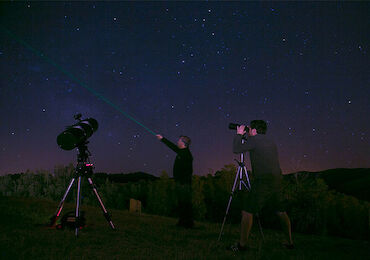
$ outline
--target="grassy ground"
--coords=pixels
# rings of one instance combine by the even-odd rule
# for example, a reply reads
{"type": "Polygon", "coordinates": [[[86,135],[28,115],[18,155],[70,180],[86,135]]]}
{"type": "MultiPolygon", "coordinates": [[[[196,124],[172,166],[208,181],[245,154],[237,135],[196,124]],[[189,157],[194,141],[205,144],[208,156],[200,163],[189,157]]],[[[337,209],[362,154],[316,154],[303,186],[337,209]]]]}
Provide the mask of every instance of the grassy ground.
{"type": "MultiPolygon", "coordinates": [[[[90,207],[82,205],[82,210],[86,211],[87,226],[80,231],[78,239],[72,230],[61,230],[51,229],[44,226],[56,209],[58,203],[45,200],[33,199],[0,197],[0,259],[144,259],[303,259],[370,259],[370,245],[369,241],[352,240],[334,237],[327,237],[299,234],[293,233],[297,249],[291,250],[284,249],[281,245],[283,238],[281,233],[277,231],[264,229],[266,242],[262,243],[257,229],[252,230],[250,251],[241,253],[234,253],[224,248],[238,239],[239,231],[239,225],[226,225],[222,242],[217,242],[220,224],[196,223],[196,228],[192,230],[187,230],[175,227],[176,219],[150,215],[134,216],[125,211],[109,210],[112,215],[112,219],[117,228],[116,232],[111,230],[101,212],[99,208],[90,207]]],[[[73,204],[67,204],[63,210],[62,214],[75,209],[73,204]]]]}

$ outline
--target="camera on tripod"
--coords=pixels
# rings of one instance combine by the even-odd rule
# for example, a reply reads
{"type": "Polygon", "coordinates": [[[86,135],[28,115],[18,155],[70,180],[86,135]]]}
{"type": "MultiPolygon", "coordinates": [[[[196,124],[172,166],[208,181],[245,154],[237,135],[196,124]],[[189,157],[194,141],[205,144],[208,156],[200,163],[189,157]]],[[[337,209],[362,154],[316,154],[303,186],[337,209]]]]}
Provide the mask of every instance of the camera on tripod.
{"type": "Polygon", "coordinates": [[[58,135],[57,140],[58,146],[64,150],[71,150],[81,145],[86,143],[87,139],[92,136],[93,133],[97,131],[98,125],[98,121],[92,118],[81,119],[82,115],[81,114],[74,115],[74,120],[78,120],[78,123],[70,126],[67,126],[65,131],[58,135]]]}

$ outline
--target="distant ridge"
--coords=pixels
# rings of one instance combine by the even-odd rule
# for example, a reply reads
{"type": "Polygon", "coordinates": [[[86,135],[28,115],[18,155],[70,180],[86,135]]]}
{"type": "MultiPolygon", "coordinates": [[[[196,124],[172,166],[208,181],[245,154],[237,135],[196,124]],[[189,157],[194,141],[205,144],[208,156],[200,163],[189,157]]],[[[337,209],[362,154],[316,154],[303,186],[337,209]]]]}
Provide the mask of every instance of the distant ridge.
{"type": "Polygon", "coordinates": [[[318,177],[323,179],[330,189],[338,191],[338,192],[353,196],[361,200],[370,201],[370,168],[356,168],[352,169],[344,168],[338,168],[336,169],[332,169],[316,172],[309,172],[305,171],[289,174],[287,175],[294,175],[312,177],[318,177]]]}

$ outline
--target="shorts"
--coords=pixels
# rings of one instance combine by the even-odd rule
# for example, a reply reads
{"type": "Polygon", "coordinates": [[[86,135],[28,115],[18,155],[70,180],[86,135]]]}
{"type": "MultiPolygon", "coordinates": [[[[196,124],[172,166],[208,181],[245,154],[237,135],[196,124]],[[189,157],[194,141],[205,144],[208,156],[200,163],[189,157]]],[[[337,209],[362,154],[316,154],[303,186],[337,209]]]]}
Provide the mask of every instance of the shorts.
{"type": "Polygon", "coordinates": [[[252,181],[251,186],[251,190],[243,192],[242,197],[242,210],[243,210],[252,214],[260,213],[263,208],[267,207],[272,210],[276,212],[285,212],[282,201],[281,182],[280,178],[271,177],[271,178],[256,179],[252,181]]]}

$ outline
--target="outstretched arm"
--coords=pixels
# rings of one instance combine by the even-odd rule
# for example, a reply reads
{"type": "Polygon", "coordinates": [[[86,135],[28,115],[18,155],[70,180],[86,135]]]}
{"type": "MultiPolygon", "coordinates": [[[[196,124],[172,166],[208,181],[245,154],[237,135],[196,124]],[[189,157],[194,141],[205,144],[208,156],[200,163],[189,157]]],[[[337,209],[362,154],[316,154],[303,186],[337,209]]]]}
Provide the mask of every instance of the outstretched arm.
{"type": "Polygon", "coordinates": [[[157,139],[159,139],[161,141],[168,147],[172,150],[177,153],[180,151],[180,148],[179,148],[173,143],[167,139],[162,136],[163,135],[158,134],[156,135],[157,139]]]}

